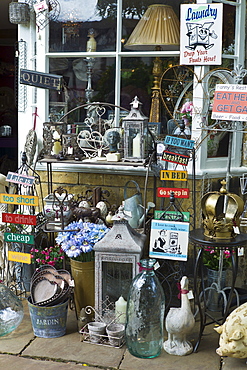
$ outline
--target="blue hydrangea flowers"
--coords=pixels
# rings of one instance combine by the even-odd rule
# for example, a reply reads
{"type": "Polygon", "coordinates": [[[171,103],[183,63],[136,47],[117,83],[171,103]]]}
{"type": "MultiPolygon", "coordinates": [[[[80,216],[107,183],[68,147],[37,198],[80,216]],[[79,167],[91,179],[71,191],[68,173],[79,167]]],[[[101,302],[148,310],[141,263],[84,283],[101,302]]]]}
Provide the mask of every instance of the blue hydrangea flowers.
{"type": "Polygon", "coordinates": [[[81,261],[89,260],[86,255],[84,255],[93,251],[93,247],[95,243],[102,239],[109,230],[104,224],[96,224],[79,220],[80,221],[75,221],[66,226],[64,229],[68,231],[59,232],[55,240],[61,247],[68,257],[81,261]]]}

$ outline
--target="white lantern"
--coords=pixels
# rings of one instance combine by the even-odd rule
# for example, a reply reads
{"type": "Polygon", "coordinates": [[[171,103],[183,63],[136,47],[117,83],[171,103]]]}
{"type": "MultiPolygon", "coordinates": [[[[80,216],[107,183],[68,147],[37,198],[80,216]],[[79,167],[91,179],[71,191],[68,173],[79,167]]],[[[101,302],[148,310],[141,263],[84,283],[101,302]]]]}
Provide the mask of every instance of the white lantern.
{"type": "Polygon", "coordinates": [[[125,219],[115,220],[112,228],[105,236],[105,237],[95,244],[94,248],[95,252],[95,309],[103,318],[105,314],[109,315],[109,308],[112,312],[113,316],[115,313],[115,304],[122,296],[126,301],[131,281],[139,271],[138,263],[140,260],[146,238],[146,234],[140,234],[133,229],[125,219]]]}
{"type": "Polygon", "coordinates": [[[148,140],[149,142],[148,133],[148,118],[142,113],[141,108],[142,103],[138,100],[137,95],[130,104],[131,106],[131,110],[129,114],[123,119],[124,137],[124,160],[128,161],[139,162],[143,162],[148,154],[148,140]]]}

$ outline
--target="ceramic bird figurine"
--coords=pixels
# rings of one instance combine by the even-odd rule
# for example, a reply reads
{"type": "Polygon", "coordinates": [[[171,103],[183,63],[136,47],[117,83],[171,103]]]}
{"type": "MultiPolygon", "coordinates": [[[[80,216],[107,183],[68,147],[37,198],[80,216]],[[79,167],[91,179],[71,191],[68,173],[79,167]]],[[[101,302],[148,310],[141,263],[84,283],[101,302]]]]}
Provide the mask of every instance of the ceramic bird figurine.
{"type": "Polygon", "coordinates": [[[111,225],[112,223],[113,225],[113,220],[112,219],[113,215],[111,211],[109,211],[107,215],[105,221],[106,219],[107,224],[111,225]]]}
{"type": "Polygon", "coordinates": [[[96,208],[99,208],[100,210],[101,216],[104,220],[106,218],[108,210],[107,211],[107,207],[105,203],[106,202],[101,201],[96,204],[96,208]]]}
{"type": "Polygon", "coordinates": [[[188,287],[188,278],[185,276],[183,276],[180,282],[181,286],[180,294],[181,293],[181,308],[170,308],[165,321],[166,329],[168,333],[168,340],[164,342],[164,348],[166,352],[173,355],[177,355],[181,356],[189,354],[193,351],[193,347],[191,343],[186,339],[187,334],[192,330],[195,324],[195,320],[191,310],[190,303],[187,294],[189,292],[188,287]]]}

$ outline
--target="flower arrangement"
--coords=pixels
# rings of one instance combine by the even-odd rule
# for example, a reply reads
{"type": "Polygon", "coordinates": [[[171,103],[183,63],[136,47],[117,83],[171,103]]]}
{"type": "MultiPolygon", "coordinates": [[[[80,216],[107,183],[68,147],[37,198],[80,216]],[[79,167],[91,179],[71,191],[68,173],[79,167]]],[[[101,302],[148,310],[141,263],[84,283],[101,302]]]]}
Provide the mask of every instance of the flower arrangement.
{"type": "Polygon", "coordinates": [[[185,121],[185,125],[189,125],[187,124],[191,123],[192,117],[193,107],[193,103],[190,101],[188,101],[184,103],[180,111],[180,118],[181,118],[185,121]]]}
{"type": "Polygon", "coordinates": [[[39,266],[46,264],[53,266],[56,266],[56,268],[62,268],[64,258],[64,254],[63,249],[58,245],[53,246],[47,247],[41,250],[36,248],[35,247],[31,248],[31,258],[32,262],[39,266]]]}
{"type": "MultiPolygon", "coordinates": [[[[220,250],[220,249],[216,247],[211,246],[213,247],[208,246],[208,247],[204,249],[203,254],[203,264],[208,268],[214,270],[219,270],[220,250]]],[[[230,251],[226,248],[222,250],[223,252],[223,270],[225,270],[229,267],[231,263],[230,258],[230,251]]]]}
{"type": "Polygon", "coordinates": [[[67,231],[59,232],[57,238],[56,236],[56,241],[61,247],[68,257],[74,259],[78,261],[86,262],[90,261],[94,259],[94,254],[93,247],[95,243],[102,239],[109,230],[104,224],[96,224],[79,220],[80,221],[75,221],[66,226],[64,230],[69,230],[67,231]]]}

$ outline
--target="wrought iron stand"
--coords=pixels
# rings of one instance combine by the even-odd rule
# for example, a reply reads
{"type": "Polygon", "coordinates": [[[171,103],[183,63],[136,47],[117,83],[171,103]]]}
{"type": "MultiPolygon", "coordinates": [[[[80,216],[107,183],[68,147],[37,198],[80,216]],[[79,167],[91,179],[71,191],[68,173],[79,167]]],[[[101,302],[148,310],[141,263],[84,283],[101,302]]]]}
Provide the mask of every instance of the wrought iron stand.
{"type": "Polygon", "coordinates": [[[235,289],[235,285],[238,269],[238,247],[247,245],[247,235],[242,233],[238,235],[230,241],[222,239],[215,241],[207,240],[204,235],[204,229],[196,229],[191,231],[189,236],[190,242],[194,244],[194,290],[195,302],[198,306],[200,318],[200,327],[198,339],[194,348],[195,353],[198,349],[205,326],[206,326],[214,322],[221,325],[226,319],[229,313],[233,297],[234,292],[238,293],[235,289]],[[204,248],[212,246],[222,249],[227,247],[230,253],[232,272],[231,286],[227,288],[229,293],[227,298],[222,292],[216,283],[213,283],[210,289],[215,289],[219,293],[223,294],[225,302],[223,313],[223,317],[217,319],[208,312],[206,302],[206,288],[205,288],[202,264],[204,248]],[[201,290],[198,280],[199,275],[201,278],[201,290]],[[207,318],[211,318],[211,322],[207,322],[207,318]]]}

